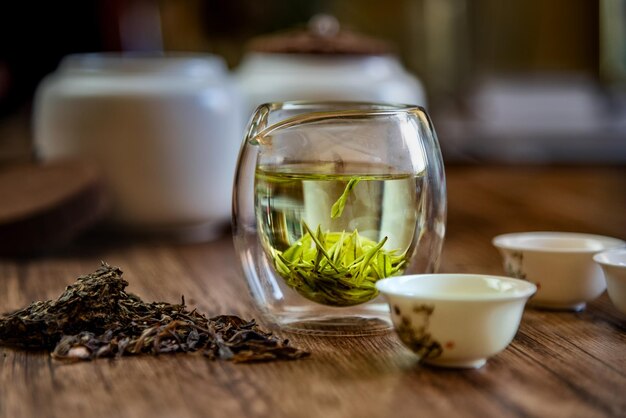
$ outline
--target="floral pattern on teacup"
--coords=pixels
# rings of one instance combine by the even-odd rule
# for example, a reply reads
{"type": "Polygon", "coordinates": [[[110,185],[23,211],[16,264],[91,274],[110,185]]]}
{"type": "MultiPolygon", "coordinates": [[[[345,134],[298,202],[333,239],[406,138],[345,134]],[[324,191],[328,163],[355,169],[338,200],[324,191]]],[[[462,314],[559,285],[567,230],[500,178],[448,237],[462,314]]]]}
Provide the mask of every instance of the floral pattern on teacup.
{"type": "Polygon", "coordinates": [[[411,314],[403,313],[396,304],[393,308],[393,312],[400,320],[396,328],[397,333],[401,340],[414,352],[420,357],[420,360],[438,357],[443,353],[442,345],[438,341],[434,340],[428,331],[429,319],[434,311],[434,305],[421,304],[419,305],[413,305],[411,314]]]}
{"type": "Polygon", "coordinates": [[[523,252],[519,251],[512,251],[506,253],[504,259],[504,267],[505,271],[508,276],[524,280],[528,279],[527,278],[526,274],[523,270],[523,252]]]}

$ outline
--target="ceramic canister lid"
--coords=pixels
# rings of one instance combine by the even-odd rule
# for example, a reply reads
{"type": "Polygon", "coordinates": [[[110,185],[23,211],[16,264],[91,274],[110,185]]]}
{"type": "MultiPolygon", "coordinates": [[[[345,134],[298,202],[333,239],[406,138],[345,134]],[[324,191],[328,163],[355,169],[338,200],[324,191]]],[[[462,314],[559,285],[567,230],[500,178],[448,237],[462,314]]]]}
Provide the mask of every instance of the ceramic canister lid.
{"type": "Polygon", "coordinates": [[[248,50],[255,52],[289,54],[349,55],[386,55],[392,53],[392,48],[387,42],[340,27],[339,23],[335,17],[327,15],[315,15],[309,22],[307,28],[297,28],[255,38],[249,43],[248,50]]]}

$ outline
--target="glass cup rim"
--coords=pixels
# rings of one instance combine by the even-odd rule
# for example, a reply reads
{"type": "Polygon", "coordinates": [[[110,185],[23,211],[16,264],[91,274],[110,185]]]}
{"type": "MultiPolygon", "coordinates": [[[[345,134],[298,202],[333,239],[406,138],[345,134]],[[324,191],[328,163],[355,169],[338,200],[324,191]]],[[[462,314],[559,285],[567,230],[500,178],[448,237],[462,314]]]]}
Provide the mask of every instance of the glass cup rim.
{"type": "Polygon", "coordinates": [[[417,109],[424,110],[422,106],[417,105],[391,102],[361,101],[327,100],[290,100],[286,101],[280,101],[268,102],[260,105],[259,107],[268,106],[271,111],[280,110],[286,110],[305,109],[309,108],[314,109],[320,109],[319,112],[330,112],[334,113],[340,111],[357,111],[367,113],[372,112],[376,113],[380,112],[395,113],[417,109]]]}
{"type": "Polygon", "coordinates": [[[323,121],[322,120],[339,118],[348,119],[357,119],[404,114],[410,113],[425,118],[424,122],[428,123],[426,110],[422,106],[409,104],[382,102],[354,101],[278,101],[265,103],[258,106],[252,116],[246,136],[248,140],[252,138],[260,139],[280,129],[285,129],[302,123],[323,121]],[[285,118],[259,130],[259,121],[273,112],[281,110],[300,110],[298,109],[309,110],[301,114],[285,118]]]}

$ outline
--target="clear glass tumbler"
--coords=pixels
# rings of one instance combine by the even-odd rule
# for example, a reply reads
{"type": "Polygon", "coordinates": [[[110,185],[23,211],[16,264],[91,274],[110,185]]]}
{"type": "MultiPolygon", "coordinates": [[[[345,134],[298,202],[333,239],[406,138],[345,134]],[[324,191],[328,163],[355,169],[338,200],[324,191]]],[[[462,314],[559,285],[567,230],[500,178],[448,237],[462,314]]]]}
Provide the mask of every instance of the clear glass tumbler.
{"type": "Polygon", "coordinates": [[[260,105],[251,119],[240,153],[233,194],[233,229],[235,244],[254,302],[269,321],[288,331],[313,334],[346,335],[365,335],[383,332],[391,328],[387,304],[380,298],[374,284],[380,278],[407,273],[430,273],[436,270],[445,231],[446,199],[444,170],[439,146],[431,123],[424,109],[416,106],[344,102],[285,102],[260,105]]]}

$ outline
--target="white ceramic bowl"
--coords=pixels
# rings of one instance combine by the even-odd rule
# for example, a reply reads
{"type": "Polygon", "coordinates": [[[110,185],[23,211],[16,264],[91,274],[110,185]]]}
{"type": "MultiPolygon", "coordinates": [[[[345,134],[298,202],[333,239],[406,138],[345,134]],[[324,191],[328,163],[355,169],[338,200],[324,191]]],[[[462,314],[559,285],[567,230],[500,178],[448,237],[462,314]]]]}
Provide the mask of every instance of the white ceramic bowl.
{"type": "Polygon", "coordinates": [[[601,267],[604,273],[607,285],[607,290],[610,298],[613,303],[622,313],[626,314],[626,249],[618,249],[616,250],[611,250],[597,254],[593,258],[601,267]]]}
{"type": "Polygon", "coordinates": [[[596,235],[565,232],[525,232],[501,235],[494,238],[493,243],[499,250],[503,258],[504,269],[507,275],[535,283],[538,289],[536,294],[530,301],[531,305],[547,309],[580,311],[586,307],[586,303],[598,297],[607,287],[601,270],[593,260],[594,254],[608,249],[626,246],[626,242],[615,238],[596,235]]]}
{"type": "Polygon", "coordinates": [[[425,274],[392,277],[378,281],[376,286],[389,302],[392,320],[397,333],[404,344],[418,355],[423,362],[441,367],[476,368],[483,366],[488,358],[504,350],[512,340],[518,329],[526,301],[536,290],[536,286],[530,282],[505,277],[469,274],[425,274]]]}

